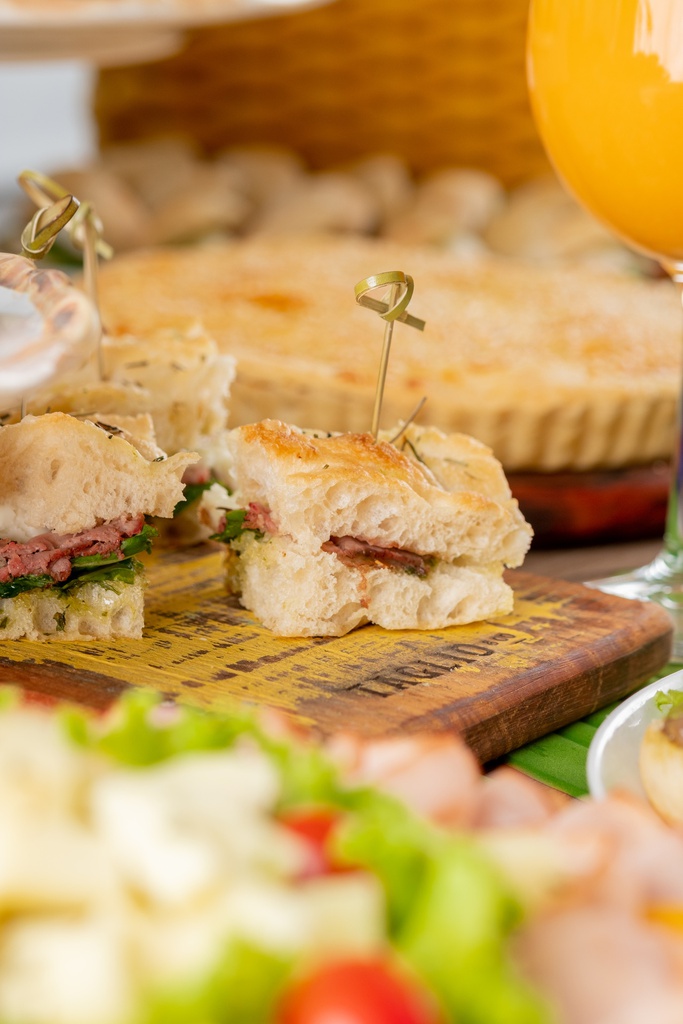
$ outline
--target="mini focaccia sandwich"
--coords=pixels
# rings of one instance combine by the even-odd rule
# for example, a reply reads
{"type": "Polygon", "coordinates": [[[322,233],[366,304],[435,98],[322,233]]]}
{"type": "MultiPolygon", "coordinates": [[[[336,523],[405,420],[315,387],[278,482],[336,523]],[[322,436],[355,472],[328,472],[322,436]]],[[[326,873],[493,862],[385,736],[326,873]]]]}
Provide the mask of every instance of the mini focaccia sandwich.
{"type": "Polygon", "coordinates": [[[503,578],[503,567],[521,565],[532,534],[511,494],[499,463],[485,446],[464,435],[445,436],[433,428],[407,427],[395,445],[367,434],[327,435],[268,420],[230,430],[227,439],[230,493],[216,484],[202,496],[200,514],[214,529],[214,538],[227,543],[227,588],[271,630],[281,636],[339,636],[368,621],[390,629],[435,629],[507,613],[512,609],[513,593],[503,578]]]}
{"type": "Polygon", "coordinates": [[[148,548],[156,531],[146,523],[146,516],[170,516],[183,495],[182,477],[186,467],[198,460],[196,453],[179,453],[168,458],[155,444],[149,416],[89,421],[58,412],[39,416],[29,416],[0,430],[0,639],[42,639],[50,637],[69,640],[108,637],[138,637],[142,635],[144,571],[141,563],[132,556],[148,548]]]}

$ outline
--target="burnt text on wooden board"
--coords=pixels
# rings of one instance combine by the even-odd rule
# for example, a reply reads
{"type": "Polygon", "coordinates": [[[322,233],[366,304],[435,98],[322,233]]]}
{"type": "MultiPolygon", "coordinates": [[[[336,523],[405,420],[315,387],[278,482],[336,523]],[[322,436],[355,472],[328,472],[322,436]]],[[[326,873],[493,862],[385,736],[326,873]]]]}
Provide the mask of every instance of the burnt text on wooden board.
{"type": "Polygon", "coordinates": [[[0,681],[101,708],[129,686],[151,686],[167,697],[205,707],[228,707],[237,700],[277,707],[324,734],[348,729],[370,737],[424,730],[453,730],[462,733],[482,761],[490,760],[581,717],[634,690],[669,660],[672,625],[664,611],[654,604],[628,601],[576,584],[513,571],[507,576],[516,594],[513,613],[467,626],[431,631],[388,631],[369,625],[340,638],[276,638],[224,593],[220,556],[211,547],[183,551],[162,553],[149,560],[145,634],[142,640],[76,643],[7,641],[0,644],[0,681]]]}

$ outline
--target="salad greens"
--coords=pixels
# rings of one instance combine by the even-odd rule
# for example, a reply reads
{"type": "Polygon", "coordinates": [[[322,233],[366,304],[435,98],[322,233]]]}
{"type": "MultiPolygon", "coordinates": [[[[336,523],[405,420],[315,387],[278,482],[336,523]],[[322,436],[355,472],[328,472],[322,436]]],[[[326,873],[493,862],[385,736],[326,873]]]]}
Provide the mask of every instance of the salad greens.
{"type": "Polygon", "coordinates": [[[258,729],[254,714],[249,711],[239,711],[231,715],[206,714],[185,706],[175,709],[171,721],[161,724],[155,717],[155,712],[159,707],[161,699],[155,692],[135,688],[118,699],[114,713],[103,730],[87,711],[75,706],[67,706],[59,713],[70,737],[77,745],[98,751],[125,765],[138,767],[156,764],[182,753],[228,748],[240,737],[247,735],[258,736],[258,729]]]}
{"type": "MultiPolygon", "coordinates": [[[[252,710],[238,710],[232,714],[209,714],[185,706],[161,707],[158,695],[134,689],[122,697],[106,727],[76,707],[62,711],[62,719],[73,741],[130,765],[152,765],[182,752],[225,748],[248,736],[276,761],[281,779],[280,810],[293,806],[323,806],[339,811],[339,823],[332,838],[335,861],[371,871],[379,878],[387,899],[387,930],[395,950],[438,995],[450,1019],[460,1024],[546,1024],[551,1018],[546,1005],[515,973],[507,952],[508,937],[522,917],[522,909],[473,838],[447,832],[419,818],[394,798],[370,788],[348,788],[318,746],[274,738],[265,733],[252,710]]],[[[152,1004],[148,1024],[183,1024],[190,1019],[214,1024],[261,1024],[268,1020],[273,997],[291,966],[265,951],[232,943],[212,976],[195,989],[152,1004]]]]}
{"type": "Polygon", "coordinates": [[[106,588],[117,590],[116,583],[132,584],[138,574],[144,568],[141,562],[133,558],[129,558],[125,560],[106,565],[101,568],[73,575],[64,583],[60,585],[63,592],[70,592],[88,583],[95,583],[106,588]]]}
{"type": "Polygon", "coordinates": [[[668,691],[657,691],[655,698],[655,702],[658,710],[665,710],[669,712],[676,712],[683,711],[683,691],[670,690],[668,691]]]}
{"type": "Polygon", "coordinates": [[[161,993],[154,993],[150,997],[148,1010],[140,1024],[195,1024],[263,1024],[272,1019],[274,1005],[293,968],[292,962],[271,952],[265,951],[240,940],[235,940],[226,947],[208,978],[192,986],[184,986],[161,993]]]}
{"type": "Polygon", "coordinates": [[[42,575],[28,575],[19,577],[0,584],[0,599],[13,598],[19,594],[34,589],[39,589],[54,585],[54,581],[50,575],[40,574],[42,575]]]}
{"type": "Polygon", "coordinates": [[[242,509],[226,510],[225,519],[225,525],[222,531],[216,533],[211,535],[211,539],[214,540],[227,543],[240,537],[243,532],[252,532],[258,537],[263,535],[261,531],[253,528],[244,526],[244,521],[247,515],[247,511],[242,509]]]}
{"type": "MultiPolygon", "coordinates": [[[[153,538],[158,535],[158,530],[146,523],[138,534],[123,539],[119,549],[125,559],[133,556],[142,552],[151,552],[153,538]]],[[[118,556],[118,551],[105,555],[75,556],[71,562],[73,570],[96,567],[122,561],[118,556]]]]}
{"type": "Polygon", "coordinates": [[[119,549],[107,555],[77,556],[71,559],[72,572],[68,579],[58,584],[49,574],[20,576],[0,585],[0,599],[13,598],[22,593],[35,589],[51,588],[57,591],[67,592],[86,583],[108,584],[115,587],[116,583],[133,583],[136,575],[142,565],[132,557],[139,553],[151,551],[152,541],[158,532],[152,525],[145,524],[142,530],[133,536],[123,539],[119,549]],[[119,558],[119,552],[123,553],[123,558],[119,558]]]}
{"type": "Polygon", "coordinates": [[[372,870],[381,880],[388,898],[389,928],[395,947],[436,992],[457,1024],[541,1024],[549,1020],[547,1008],[529,986],[517,977],[506,955],[506,938],[521,920],[522,910],[475,842],[464,836],[448,834],[413,816],[404,806],[382,795],[367,792],[338,834],[336,851],[351,863],[372,870]]]}
{"type": "Polygon", "coordinates": [[[176,505],[173,512],[173,518],[184,512],[189,506],[199,499],[204,492],[212,487],[216,481],[212,479],[202,483],[189,483],[184,485],[184,497],[176,505]]]}

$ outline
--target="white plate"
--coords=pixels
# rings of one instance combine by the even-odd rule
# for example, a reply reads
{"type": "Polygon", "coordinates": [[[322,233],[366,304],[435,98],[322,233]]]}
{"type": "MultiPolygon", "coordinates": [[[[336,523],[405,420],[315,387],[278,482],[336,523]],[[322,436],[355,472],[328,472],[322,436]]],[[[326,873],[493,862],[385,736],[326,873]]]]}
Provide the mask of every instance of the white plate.
{"type": "Polygon", "coordinates": [[[640,745],[648,723],[663,716],[655,702],[656,692],[683,689],[683,669],[652,683],[632,695],[610,713],[597,730],[589,748],[586,768],[589,791],[593,798],[602,799],[613,789],[625,790],[642,798],[646,798],[641,782],[638,764],[640,745]]]}
{"type": "Polygon", "coordinates": [[[0,0],[0,61],[85,59],[97,64],[113,64],[156,59],[170,55],[182,46],[183,30],[194,26],[255,18],[303,7],[319,6],[330,0],[0,0]]]}

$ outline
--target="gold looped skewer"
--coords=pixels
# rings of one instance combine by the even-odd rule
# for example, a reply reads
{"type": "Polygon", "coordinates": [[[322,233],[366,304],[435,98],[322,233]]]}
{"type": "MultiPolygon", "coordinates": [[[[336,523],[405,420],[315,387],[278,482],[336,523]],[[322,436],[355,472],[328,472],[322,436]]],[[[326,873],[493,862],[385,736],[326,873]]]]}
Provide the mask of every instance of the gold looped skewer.
{"type": "MultiPolygon", "coordinates": [[[[39,260],[48,254],[59,232],[72,221],[79,209],[79,202],[71,195],[65,192],[64,195],[37,210],[30,222],[26,225],[21,236],[21,255],[33,260],[39,260]]],[[[23,419],[26,413],[26,396],[22,395],[20,409],[20,418],[23,419]]]]}
{"type": "Polygon", "coordinates": [[[405,311],[412,297],[414,290],[414,282],[412,277],[399,271],[393,271],[371,276],[359,282],[355,287],[355,296],[358,303],[379,313],[382,318],[389,322],[399,320],[419,330],[424,330],[425,321],[410,314],[405,311]],[[367,293],[386,286],[399,287],[398,298],[392,296],[392,301],[388,303],[372,297],[367,293]],[[399,291],[402,286],[404,291],[399,291]]]}
{"type": "Polygon", "coordinates": [[[24,229],[21,236],[22,256],[35,260],[42,259],[50,250],[58,234],[75,216],[79,207],[78,201],[72,195],[66,194],[38,210],[29,223],[24,229]]]}
{"type": "Polygon", "coordinates": [[[394,322],[399,321],[421,331],[425,328],[425,321],[408,314],[406,310],[414,291],[414,282],[412,277],[400,271],[391,271],[368,277],[360,281],[354,288],[356,302],[377,312],[386,322],[371,428],[372,436],[377,440],[382,403],[389,358],[394,322]],[[389,302],[372,297],[369,293],[378,289],[389,287],[389,302]]]}
{"type": "MultiPolygon", "coordinates": [[[[18,176],[17,180],[29,198],[40,208],[46,207],[63,198],[68,194],[67,190],[57,182],[42,173],[32,170],[24,170],[18,176]]],[[[98,256],[109,260],[113,255],[113,249],[102,237],[102,225],[91,203],[86,201],[79,203],[79,213],[69,229],[69,234],[73,242],[81,249],[85,249],[84,223],[92,222],[94,229],[94,249],[98,256]]]]}
{"type": "Polygon", "coordinates": [[[23,170],[18,176],[18,182],[36,206],[40,207],[63,197],[65,190],[59,185],[47,176],[39,172],[31,170],[23,170]]]}
{"type": "MultiPolygon", "coordinates": [[[[67,231],[73,244],[83,252],[83,272],[86,292],[100,318],[97,272],[98,256],[107,259],[113,257],[113,250],[102,237],[103,225],[90,202],[79,202],[71,197],[76,204],[76,208],[64,226],[68,223],[67,231]]],[[[18,177],[18,182],[29,197],[39,208],[39,215],[44,208],[50,208],[67,197],[68,193],[60,184],[42,173],[32,170],[23,170],[18,177]]],[[[104,377],[101,338],[97,354],[100,378],[104,377]]],[[[32,255],[28,249],[25,254],[32,255]]]]}

